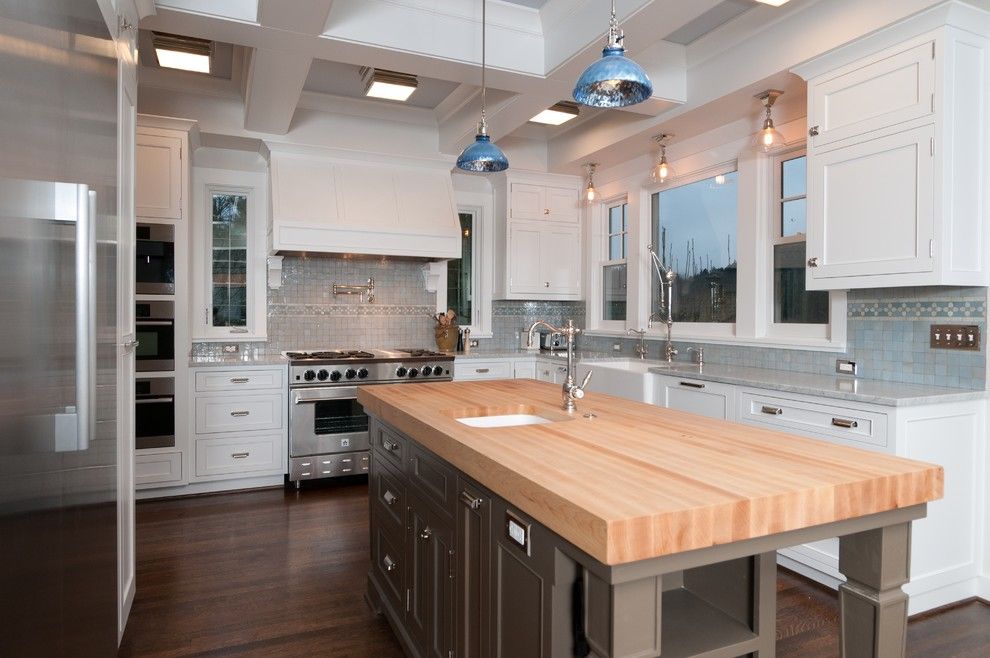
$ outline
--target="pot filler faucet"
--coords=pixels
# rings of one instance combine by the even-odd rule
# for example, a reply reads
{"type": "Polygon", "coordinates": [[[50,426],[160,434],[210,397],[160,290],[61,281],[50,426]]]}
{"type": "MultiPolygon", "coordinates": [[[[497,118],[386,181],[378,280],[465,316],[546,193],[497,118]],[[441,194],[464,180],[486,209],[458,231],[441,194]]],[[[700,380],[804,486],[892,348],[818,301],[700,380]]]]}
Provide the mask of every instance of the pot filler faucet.
{"type": "Polygon", "coordinates": [[[585,389],[593,373],[589,370],[580,386],[575,384],[574,371],[574,339],[581,330],[574,326],[573,321],[569,319],[564,327],[556,327],[546,321],[538,320],[529,327],[527,345],[532,347],[536,329],[541,325],[553,333],[558,333],[565,337],[567,352],[567,376],[562,385],[562,408],[569,413],[576,410],[575,400],[583,398],[585,394],[585,389]]]}
{"type": "Polygon", "coordinates": [[[648,327],[652,328],[653,323],[658,320],[665,323],[667,330],[667,336],[665,350],[665,356],[668,363],[672,362],[678,352],[673,346],[671,335],[673,322],[672,315],[673,287],[676,274],[672,269],[665,266],[662,262],[654,249],[653,245],[648,245],[647,248],[651,257],[653,267],[657,274],[660,283],[659,294],[659,313],[651,314],[648,321],[648,327]],[[666,311],[666,318],[659,317],[666,311]]]}

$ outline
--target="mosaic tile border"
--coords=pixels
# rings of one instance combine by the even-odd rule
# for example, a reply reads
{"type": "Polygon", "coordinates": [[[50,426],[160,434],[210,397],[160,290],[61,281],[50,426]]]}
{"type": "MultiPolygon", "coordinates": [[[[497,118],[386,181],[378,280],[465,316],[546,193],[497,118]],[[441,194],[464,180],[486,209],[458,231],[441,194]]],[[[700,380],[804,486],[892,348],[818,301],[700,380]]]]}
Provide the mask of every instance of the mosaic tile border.
{"type": "Polygon", "coordinates": [[[583,319],[585,312],[585,302],[579,301],[493,301],[492,317],[525,317],[542,314],[546,315],[577,314],[583,319]]]}
{"type": "Polygon", "coordinates": [[[309,316],[328,317],[411,316],[432,316],[436,311],[434,305],[356,304],[335,304],[331,305],[313,304],[269,303],[268,308],[268,317],[273,318],[309,316]]]}
{"type": "Polygon", "coordinates": [[[847,305],[847,318],[866,318],[906,320],[961,317],[966,318],[986,318],[986,301],[971,301],[924,301],[884,302],[880,301],[852,302],[847,305]]]}

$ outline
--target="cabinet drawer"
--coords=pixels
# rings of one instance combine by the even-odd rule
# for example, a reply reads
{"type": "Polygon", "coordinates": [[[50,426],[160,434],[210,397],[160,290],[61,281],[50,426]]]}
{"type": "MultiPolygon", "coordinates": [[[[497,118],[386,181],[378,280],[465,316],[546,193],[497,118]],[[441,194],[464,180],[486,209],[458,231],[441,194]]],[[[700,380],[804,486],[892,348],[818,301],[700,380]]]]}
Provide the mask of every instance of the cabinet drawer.
{"type": "Polygon", "coordinates": [[[340,453],[329,455],[324,455],[314,458],[317,477],[356,475],[369,472],[369,454],[365,452],[352,452],[350,453],[340,453]]]}
{"type": "Polygon", "coordinates": [[[828,74],[809,84],[809,124],[818,131],[810,137],[811,146],[817,147],[917,119],[934,115],[935,69],[934,42],[927,42],[907,50],[866,61],[862,60],[833,74],[828,74]]]}
{"type": "Polygon", "coordinates": [[[412,443],[409,446],[410,456],[408,473],[410,482],[423,493],[425,498],[437,504],[447,515],[453,515],[456,502],[456,491],[457,481],[455,471],[416,444],[412,443]]]}
{"type": "Polygon", "coordinates": [[[511,362],[507,361],[469,361],[471,362],[455,363],[454,372],[454,380],[478,380],[512,378],[513,375],[511,362]]]}
{"type": "Polygon", "coordinates": [[[177,452],[169,453],[145,454],[138,453],[134,459],[134,478],[136,486],[166,485],[182,481],[182,454],[177,452]]]}
{"type": "Polygon", "coordinates": [[[404,511],[406,504],[406,491],[403,477],[392,470],[381,456],[377,455],[371,478],[371,495],[381,513],[378,517],[392,524],[396,532],[401,532],[405,526],[404,511]]]}
{"type": "Polygon", "coordinates": [[[195,473],[197,477],[202,477],[266,473],[275,474],[284,472],[282,461],[284,438],[280,433],[250,437],[226,437],[199,438],[195,440],[195,473]]]}
{"type": "Polygon", "coordinates": [[[814,438],[831,437],[842,440],[882,447],[887,445],[887,418],[884,414],[811,403],[766,395],[751,391],[741,391],[740,396],[740,421],[751,423],[802,434],[811,434],[814,438]]]}
{"type": "Polygon", "coordinates": [[[196,397],[196,434],[206,434],[239,431],[278,429],[283,426],[284,397],[280,395],[255,395],[236,397],[196,397]]]}
{"type": "Polygon", "coordinates": [[[521,378],[532,379],[536,379],[536,364],[532,362],[523,362],[514,364],[513,369],[513,376],[517,379],[521,378]]]}
{"type": "Polygon", "coordinates": [[[284,386],[285,368],[263,370],[213,370],[199,371],[195,373],[195,391],[200,392],[234,392],[248,390],[281,390],[284,386]]]}
{"type": "Polygon", "coordinates": [[[371,513],[373,533],[371,538],[372,546],[373,573],[381,588],[396,612],[400,613],[405,610],[404,583],[405,573],[403,535],[387,530],[388,526],[383,524],[379,519],[380,512],[373,507],[371,513]]]}
{"type": "Polygon", "coordinates": [[[401,471],[405,462],[406,454],[408,447],[408,443],[406,439],[384,428],[381,424],[375,423],[372,429],[372,445],[375,452],[397,469],[401,471]]]}

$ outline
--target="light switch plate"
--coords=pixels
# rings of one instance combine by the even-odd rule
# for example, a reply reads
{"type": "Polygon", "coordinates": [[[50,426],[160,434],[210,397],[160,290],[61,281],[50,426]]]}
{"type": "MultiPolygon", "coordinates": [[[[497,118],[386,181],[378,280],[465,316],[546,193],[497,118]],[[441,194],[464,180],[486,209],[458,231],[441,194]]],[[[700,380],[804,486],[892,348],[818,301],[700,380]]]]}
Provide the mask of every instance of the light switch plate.
{"type": "Polygon", "coordinates": [[[930,328],[930,348],[935,349],[946,349],[972,351],[978,351],[980,347],[980,329],[978,325],[959,325],[933,324],[930,328]]]}
{"type": "Polygon", "coordinates": [[[530,525],[524,522],[509,511],[506,511],[505,523],[506,535],[510,542],[528,555],[530,554],[529,537],[530,539],[530,525]]]}
{"type": "Polygon", "coordinates": [[[222,348],[224,354],[235,354],[239,352],[239,345],[235,343],[236,344],[224,344],[222,348]]]}

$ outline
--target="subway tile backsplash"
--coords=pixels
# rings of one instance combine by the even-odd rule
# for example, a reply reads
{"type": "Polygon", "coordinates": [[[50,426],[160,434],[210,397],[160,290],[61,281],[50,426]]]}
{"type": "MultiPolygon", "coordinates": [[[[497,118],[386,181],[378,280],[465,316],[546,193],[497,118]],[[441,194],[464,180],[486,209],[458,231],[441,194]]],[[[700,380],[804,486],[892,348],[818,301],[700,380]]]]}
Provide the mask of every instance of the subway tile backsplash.
{"type": "MultiPolygon", "coordinates": [[[[985,288],[933,287],[850,291],[847,313],[847,351],[842,353],[746,346],[704,345],[707,362],[832,375],[837,357],[856,360],[861,378],[975,389],[986,388],[986,292],[985,288]],[[979,352],[935,350],[928,347],[930,323],[950,321],[978,325],[985,340],[979,352]]],[[[282,288],[268,291],[268,343],[245,346],[272,351],[362,346],[388,347],[433,347],[433,315],[436,295],[424,291],[423,263],[386,258],[284,257],[282,288]],[[370,276],[376,280],[375,301],[369,304],[358,296],[333,296],[333,283],[363,285],[370,276]]],[[[515,348],[521,345],[521,334],[534,320],[543,319],[558,325],[570,318],[583,327],[586,309],[583,302],[541,302],[497,301],[493,303],[493,338],[479,340],[482,348],[515,348]]],[[[620,343],[622,355],[633,355],[634,338],[582,335],[579,348],[612,353],[612,344],[620,343]]],[[[193,345],[193,354],[218,353],[220,343],[200,343],[193,345]]],[[[663,341],[649,340],[650,357],[659,358],[663,341]]],[[[683,360],[691,343],[677,344],[683,360]]]]}

